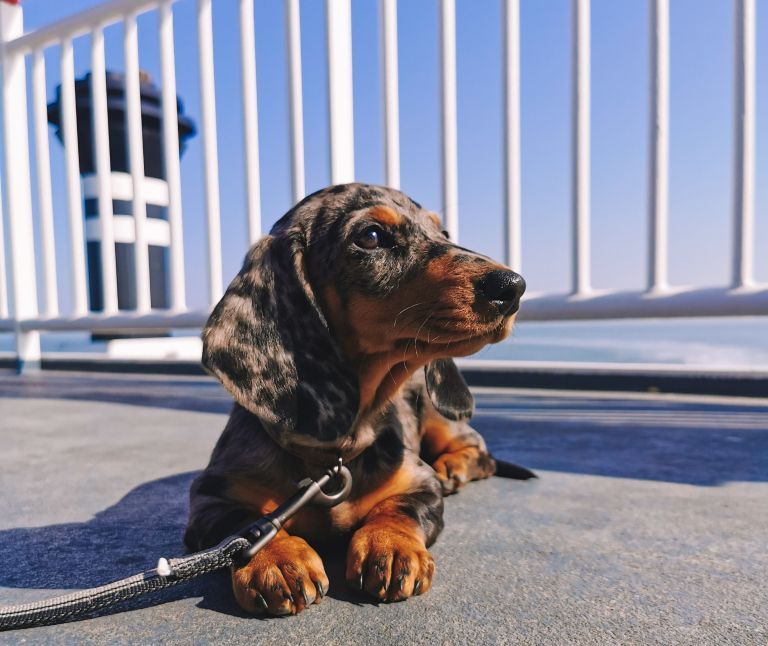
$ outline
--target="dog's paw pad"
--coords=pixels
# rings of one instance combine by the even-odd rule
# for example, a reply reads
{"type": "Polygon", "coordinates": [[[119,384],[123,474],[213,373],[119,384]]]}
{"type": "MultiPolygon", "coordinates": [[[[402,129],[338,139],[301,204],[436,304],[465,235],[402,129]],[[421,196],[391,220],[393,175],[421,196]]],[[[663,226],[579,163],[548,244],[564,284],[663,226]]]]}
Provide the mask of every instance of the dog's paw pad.
{"type": "Polygon", "coordinates": [[[319,603],[329,589],[329,583],[322,561],[315,551],[302,538],[291,536],[275,539],[252,558],[246,566],[232,569],[232,579],[234,594],[240,606],[248,612],[255,614],[288,615],[297,613],[314,603],[319,603]]]}

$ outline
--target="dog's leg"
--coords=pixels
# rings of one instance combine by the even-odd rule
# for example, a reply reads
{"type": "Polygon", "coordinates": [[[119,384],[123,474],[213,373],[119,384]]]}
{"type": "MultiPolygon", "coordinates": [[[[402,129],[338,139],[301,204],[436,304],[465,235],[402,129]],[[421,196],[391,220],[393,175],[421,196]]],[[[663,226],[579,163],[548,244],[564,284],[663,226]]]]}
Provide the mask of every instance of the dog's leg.
{"type": "MultiPolygon", "coordinates": [[[[268,613],[275,615],[295,614],[313,603],[319,603],[329,589],[329,582],[322,561],[316,552],[302,538],[292,536],[283,530],[247,563],[233,568],[231,574],[233,590],[238,603],[245,611],[256,614],[268,613]]],[[[237,486],[233,486],[224,478],[204,473],[192,485],[190,519],[184,541],[191,550],[198,550],[213,546],[228,536],[242,529],[275,507],[274,498],[258,487],[248,488],[252,495],[248,500],[239,500],[228,497],[238,492],[237,486]]]]}
{"type": "Polygon", "coordinates": [[[432,407],[426,404],[421,421],[421,453],[423,458],[432,465],[441,483],[444,495],[453,494],[469,481],[487,478],[496,472],[496,463],[488,451],[481,435],[465,422],[447,420],[432,407]]]}
{"type": "Polygon", "coordinates": [[[362,525],[354,534],[350,542],[347,555],[346,578],[349,585],[362,590],[383,601],[398,601],[427,592],[431,586],[435,569],[434,562],[426,548],[433,543],[443,526],[443,507],[442,494],[437,480],[432,476],[415,491],[387,498],[373,507],[366,516],[362,525]]]}

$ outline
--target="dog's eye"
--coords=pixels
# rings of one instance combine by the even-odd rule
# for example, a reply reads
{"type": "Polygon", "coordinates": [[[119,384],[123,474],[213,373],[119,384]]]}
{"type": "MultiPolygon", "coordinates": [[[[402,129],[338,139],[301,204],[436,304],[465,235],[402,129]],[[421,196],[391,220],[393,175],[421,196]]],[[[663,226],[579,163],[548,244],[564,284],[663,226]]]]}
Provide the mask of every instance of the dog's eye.
{"type": "Polygon", "coordinates": [[[446,239],[450,239],[450,235],[448,231],[443,229],[442,234],[446,239]]]}
{"type": "Polygon", "coordinates": [[[394,246],[394,240],[391,235],[384,231],[379,227],[374,225],[367,228],[355,239],[355,244],[363,249],[370,250],[382,247],[386,248],[394,246]]]}

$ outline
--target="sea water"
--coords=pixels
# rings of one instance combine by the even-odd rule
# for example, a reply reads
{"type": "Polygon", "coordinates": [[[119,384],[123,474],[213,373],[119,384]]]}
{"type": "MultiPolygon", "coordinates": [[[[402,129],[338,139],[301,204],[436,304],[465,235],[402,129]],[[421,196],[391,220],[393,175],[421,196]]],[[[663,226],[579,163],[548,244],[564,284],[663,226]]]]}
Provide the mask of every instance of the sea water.
{"type": "MultiPolygon", "coordinates": [[[[487,347],[471,358],[530,361],[636,363],[656,363],[703,366],[723,366],[768,369],[768,316],[749,318],[683,319],[539,323],[519,322],[507,341],[487,347]]],[[[42,335],[43,352],[79,352],[102,353],[107,349],[104,342],[92,343],[88,333],[59,333],[42,335]]],[[[14,347],[13,336],[0,333],[0,352],[12,352],[14,347]]],[[[192,331],[183,331],[180,335],[197,335],[192,331]]]]}
{"type": "Polygon", "coordinates": [[[555,361],[649,363],[708,366],[712,365],[768,369],[768,317],[753,318],[681,319],[552,323],[518,323],[510,338],[503,342],[486,348],[472,358],[538,361],[555,361]]]}

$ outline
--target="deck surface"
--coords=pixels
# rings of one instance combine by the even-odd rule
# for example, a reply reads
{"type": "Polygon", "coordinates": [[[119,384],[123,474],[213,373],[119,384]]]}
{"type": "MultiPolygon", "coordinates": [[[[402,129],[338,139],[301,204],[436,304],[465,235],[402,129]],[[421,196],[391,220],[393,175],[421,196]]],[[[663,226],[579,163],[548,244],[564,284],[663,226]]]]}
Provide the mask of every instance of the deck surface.
{"type": "MultiPolygon", "coordinates": [[[[242,615],[234,603],[223,573],[121,607],[119,612],[60,626],[0,634],[0,643],[71,643],[452,644],[766,644],[768,633],[768,401],[627,398],[607,395],[485,391],[479,393],[475,422],[495,454],[536,469],[541,479],[526,483],[497,479],[475,483],[447,501],[445,531],[433,549],[438,571],[433,589],[426,596],[395,605],[376,605],[344,588],[338,555],[324,555],[332,584],[328,599],[296,617],[260,620],[242,615]]],[[[0,372],[0,605],[43,598],[68,590],[94,586],[153,566],[158,556],[180,555],[189,482],[206,461],[230,407],[229,397],[209,379],[48,373],[23,378],[0,372]]]]}

